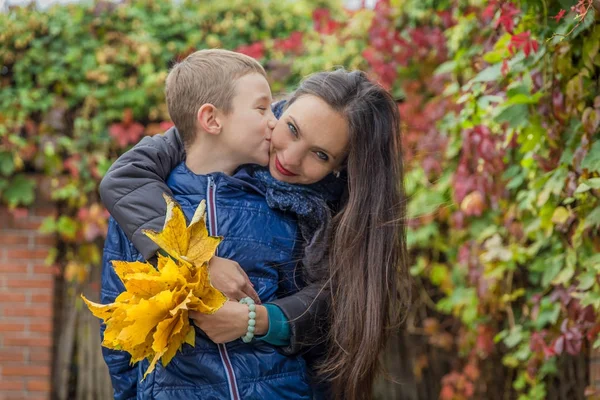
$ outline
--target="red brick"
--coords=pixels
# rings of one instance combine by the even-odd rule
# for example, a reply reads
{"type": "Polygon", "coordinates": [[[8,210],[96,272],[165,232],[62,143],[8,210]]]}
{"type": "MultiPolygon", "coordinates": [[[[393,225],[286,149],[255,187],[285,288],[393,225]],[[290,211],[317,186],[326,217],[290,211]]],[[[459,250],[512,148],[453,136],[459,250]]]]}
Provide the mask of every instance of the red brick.
{"type": "Polygon", "coordinates": [[[9,380],[0,380],[0,390],[5,391],[10,391],[23,390],[25,385],[23,381],[19,380],[7,381],[9,380]]]}
{"type": "Polygon", "coordinates": [[[0,273],[23,273],[23,274],[27,273],[27,262],[23,261],[17,261],[11,262],[10,260],[6,260],[8,261],[0,262],[0,273]]]}
{"type": "Polygon", "coordinates": [[[5,376],[50,376],[50,366],[12,366],[2,365],[2,375],[5,376]]]}
{"type": "Polygon", "coordinates": [[[5,400],[32,400],[32,398],[30,395],[23,391],[17,391],[13,392],[6,392],[7,394],[3,397],[0,399],[5,400]]]}
{"type": "Polygon", "coordinates": [[[48,380],[31,380],[27,382],[27,390],[34,391],[50,391],[50,381],[48,380]]]}
{"type": "Polygon", "coordinates": [[[54,275],[54,267],[43,264],[36,264],[31,267],[31,273],[36,276],[45,275],[54,275]]]}
{"type": "Polygon", "coordinates": [[[30,351],[29,358],[30,362],[43,361],[41,362],[46,361],[46,362],[51,361],[52,357],[52,353],[48,350],[40,349],[35,349],[32,351],[30,351]]]}
{"type": "Polygon", "coordinates": [[[24,353],[22,349],[16,349],[0,348],[0,362],[15,361],[20,362],[24,361],[24,353]]]}
{"type": "Polygon", "coordinates": [[[57,241],[55,237],[53,236],[44,235],[34,236],[34,244],[36,247],[43,246],[55,246],[57,241]]]}
{"type": "Polygon", "coordinates": [[[34,303],[48,303],[52,301],[53,301],[53,295],[50,293],[32,293],[31,296],[31,302],[34,303]]]}
{"type": "Polygon", "coordinates": [[[9,277],[6,282],[7,287],[10,288],[53,288],[53,279],[17,279],[9,277]]]}
{"type": "Polygon", "coordinates": [[[52,332],[53,328],[53,324],[51,323],[31,323],[28,329],[32,332],[39,332],[48,333],[52,332]]]}
{"type": "Polygon", "coordinates": [[[8,292],[0,291],[0,296],[1,302],[2,304],[11,303],[24,303],[26,299],[26,297],[25,293],[8,292]]]}
{"type": "Polygon", "coordinates": [[[40,227],[43,219],[37,218],[25,217],[27,218],[15,218],[9,219],[8,227],[24,230],[37,231],[40,227]]]}
{"type": "Polygon", "coordinates": [[[33,214],[34,215],[40,217],[46,217],[55,216],[57,215],[57,211],[55,207],[48,207],[38,206],[40,207],[36,207],[31,210],[33,214]]]}
{"type": "Polygon", "coordinates": [[[5,250],[6,259],[13,260],[17,259],[26,260],[40,259],[41,260],[45,259],[48,255],[49,252],[48,249],[40,249],[38,248],[29,250],[27,249],[9,249],[5,250]]]}
{"type": "Polygon", "coordinates": [[[52,345],[52,339],[48,337],[44,338],[19,337],[21,338],[4,338],[4,344],[8,346],[20,346],[37,348],[38,347],[48,347],[52,345]]]}
{"type": "Polygon", "coordinates": [[[0,245],[28,245],[29,243],[29,236],[25,234],[2,233],[0,233],[0,245]]]}
{"type": "Polygon", "coordinates": [[[28,306],[20,305],[16,304],[11,306],[4,303],[4,308],[3,312],[4,316],[23,317],[52,317],[52,304],[48,304],[40,303],[44,305],[36,306],[28,306]]]}
{"type": "Polygon", "coordinates": [[[25,330],[25,324],[23,323],[9,322],[0,322],[0,332],[24,332],[25,330]]]}

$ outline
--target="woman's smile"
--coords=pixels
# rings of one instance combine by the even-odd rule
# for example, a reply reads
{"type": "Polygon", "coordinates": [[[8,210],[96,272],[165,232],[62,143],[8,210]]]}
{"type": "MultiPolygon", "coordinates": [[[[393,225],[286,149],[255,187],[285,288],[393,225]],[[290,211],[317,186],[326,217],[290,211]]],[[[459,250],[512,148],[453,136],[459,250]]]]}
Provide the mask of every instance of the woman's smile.
{"type": "Polygon", "coordinates": [[[282,174],[286,176],[296,176],[298,175],[286,169],[280,162],[277,156],[275,156],[275,165],[278,171],[282,174]]]}

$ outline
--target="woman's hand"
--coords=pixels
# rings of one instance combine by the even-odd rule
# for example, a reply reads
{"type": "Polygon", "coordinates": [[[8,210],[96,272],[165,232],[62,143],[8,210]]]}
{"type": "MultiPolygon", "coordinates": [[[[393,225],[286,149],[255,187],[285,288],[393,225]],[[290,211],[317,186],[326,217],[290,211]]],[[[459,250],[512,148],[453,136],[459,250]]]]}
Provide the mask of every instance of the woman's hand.
{"type": "MultiPolygon", "coordinates": [[[[248,317],[249,309],[247,305],[241,304],[235,301],[227,301],[223,306],[213,314],[205,314],[193,311],[189,311],[189,316],[200,329],[215,343],[226,343],[240,338],[246,334],[248,326],[248,317]]],[[[255,330],[255,335],[263,335],[267,333],[269,327],[268,322],[268,313],[264,306],[256,305],[255,330]]]]}
{"type": "Polygon", "coordinates": [[[245,297],[250,297],[254,300],[256,304],[260,304],[260,300],[247,275],[237,262],[227,259],[215,256],[209,261],[209,270],[211,282],[214,287],[222,292],[229,298],[233,300],[239,300],[245,297]]]}

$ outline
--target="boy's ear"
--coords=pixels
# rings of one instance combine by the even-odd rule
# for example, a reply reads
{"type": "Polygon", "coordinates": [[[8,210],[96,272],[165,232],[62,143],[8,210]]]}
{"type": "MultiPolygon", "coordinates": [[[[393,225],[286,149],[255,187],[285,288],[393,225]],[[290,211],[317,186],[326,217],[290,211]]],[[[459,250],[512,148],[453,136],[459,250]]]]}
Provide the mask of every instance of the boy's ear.
{"type": "Polygon", "coordinates": [[[197,116],[197,122],[199,127],[203,130],[210,134],[215,135],[221,134],[222,126],[219,110],[213,105],[209,103],[206,103],[201,106],[198,111],[197,116]]]}

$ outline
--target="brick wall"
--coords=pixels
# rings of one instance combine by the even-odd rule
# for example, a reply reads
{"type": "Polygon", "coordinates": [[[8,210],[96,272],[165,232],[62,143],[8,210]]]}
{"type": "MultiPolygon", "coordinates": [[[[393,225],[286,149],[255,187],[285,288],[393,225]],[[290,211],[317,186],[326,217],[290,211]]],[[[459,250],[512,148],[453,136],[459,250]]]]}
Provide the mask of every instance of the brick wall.
{"type": "Polygon", "coordinates": [[[44,265],[44,260],[54,243],[53,237],[44,236],[36,231],[44,217],[56,211],[48,206],[37,205],[28,210],[26,215],[13,215],[0,205],[0,400],[19,399],[49,399],[51,390],[51,378],[54,276],[52,268],[44,265]]]}

